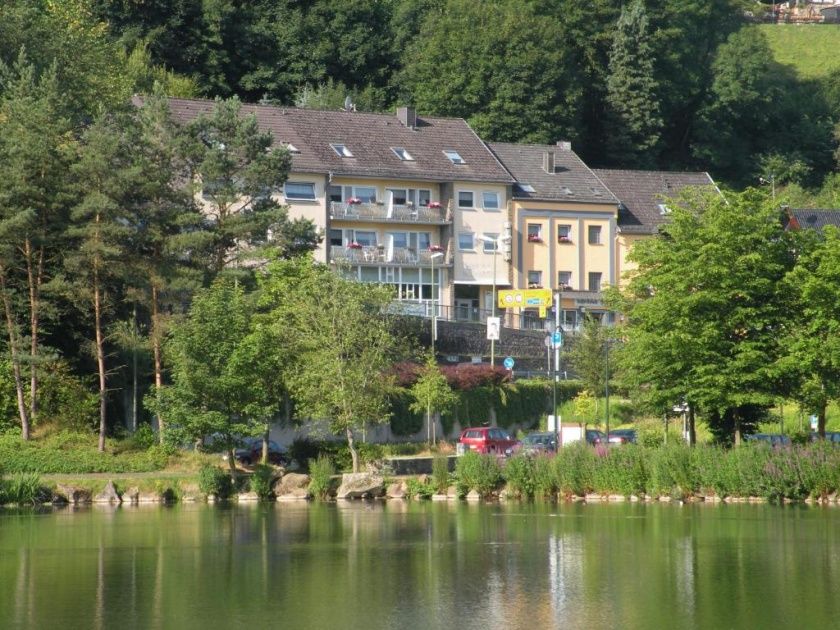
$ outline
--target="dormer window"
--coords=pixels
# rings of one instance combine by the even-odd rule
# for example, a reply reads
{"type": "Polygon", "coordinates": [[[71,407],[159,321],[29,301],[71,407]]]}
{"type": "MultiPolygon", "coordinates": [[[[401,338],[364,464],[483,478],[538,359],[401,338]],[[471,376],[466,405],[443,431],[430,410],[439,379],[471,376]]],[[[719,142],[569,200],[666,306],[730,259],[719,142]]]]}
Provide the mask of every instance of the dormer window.
{"type": "Polygon", "coordinates": [[[295,154],[299,154],[300,150],[294,145],[290,143],[287,143],[286,146],[287,150],[291,153],[295,154]]]}
{"type": "Polygon", "coordinates": [[[342,144],[332,144],[330,145],[333,149],[340,157],[345,158],[350,158],[354,157],[351,151],[347,147],[346,145],[342,144]]]}
{"type": "Polygon", "coordinates": [[[568,196],[571,196],[573,193],[571,189],[565,186],[564,185],[561,189],[564,194],[568,196]]]}
{"type": "Polygon", "coordinates": [[[460,155],[457,151],[451,150],[445,150],[443,151],[446,156],[453,164],[458,165],[462,165],[467,163],[460,155]]]}
{"type": "Polygon", "coordinates": [[[658,208],[661,215],[666,215],[671,213],[671,209],[665,204],[657,204],[657,208],[658,208]]]}
{"type": "Polygon", "coordinates": [[[513,186],[518,190],[518,191],[531,194],[536,192],[535,191],[534,187],[529,184],[523,183],[518,183],[513,186]]]}
{"type": "Polygon", "coordinates": [[[399,147],[392,147],[391,149],[398,158],[403,161],[414,161],[414,159],[411,155],[405,148],[399,147]]]}

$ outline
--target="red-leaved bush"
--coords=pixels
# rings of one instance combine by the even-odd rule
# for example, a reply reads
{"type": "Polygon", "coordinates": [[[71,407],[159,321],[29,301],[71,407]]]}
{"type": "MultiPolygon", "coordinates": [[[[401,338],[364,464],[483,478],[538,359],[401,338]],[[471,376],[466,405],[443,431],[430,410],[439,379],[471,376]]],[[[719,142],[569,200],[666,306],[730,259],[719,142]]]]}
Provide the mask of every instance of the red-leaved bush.
{"type": "Polygon", "coordinates": [[[462,363],[454,366],[442,366],[441,370],[452,388],[461,391],[468,391],[481,386],[498,385],[509,381],[510,377],[509,371],[501,366],[492,366],[485,364],[462,363]]]}

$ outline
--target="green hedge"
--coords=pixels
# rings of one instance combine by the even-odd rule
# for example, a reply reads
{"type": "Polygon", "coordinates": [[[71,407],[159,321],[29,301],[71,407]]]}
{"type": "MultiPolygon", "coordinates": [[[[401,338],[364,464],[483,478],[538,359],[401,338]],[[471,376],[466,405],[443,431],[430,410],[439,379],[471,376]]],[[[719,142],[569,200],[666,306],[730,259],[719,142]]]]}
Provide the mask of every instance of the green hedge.
{"type": "Polygon", "coordinates": [[[109,452],[101,453],[97,450],[95,438],[89,435],[69,432],[61,432],[41,440],[23,441],[16,432],[0,435],[0,459],[5,473],[73,474],[92,473],[150,472],[165,468],[169,458],[169,452],[166,448],[156,445],[144,450],[122,452],[118,455],[109,452]]]}
{"type": "Polygon", "coordinates": [[[389,398],[391,413],[390,426],[392,433],[396,436],[410,436],[415,434],[423,428],[424,422],[423,414],[411,411],[409,407],[414,400],[411,395],[406,389],[392,394],[389,398]]]}

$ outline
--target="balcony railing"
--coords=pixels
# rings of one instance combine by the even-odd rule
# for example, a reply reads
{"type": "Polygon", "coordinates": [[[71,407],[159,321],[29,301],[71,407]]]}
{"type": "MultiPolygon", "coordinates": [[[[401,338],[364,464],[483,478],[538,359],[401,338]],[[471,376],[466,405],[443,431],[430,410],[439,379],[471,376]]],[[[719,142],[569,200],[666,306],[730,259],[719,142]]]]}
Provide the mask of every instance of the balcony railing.
{"type": "MultiPolygon", "coordinates": [[[[330,260],[337,263],[362,264],[382,264],[428,266],[432,265],[432,255],[440,253],[424,249],[419,251],[415,248],[394,247],[389,250],[383,246],[364,246],[358,247],[342,246],[330,246],[330,260]]],[[[434,261],[435,267],[451,265],[451,258],[445,252],[442,257],[438,256],[434,261]]]]}
{"type": "Polygon", "coordinates": [[[452,219],[448,214],[447,209],[443,207],[436,208],[434,207],[407,205],[393,205],[373,203],[362,203],[354,204],[332,201],[330,205],[330,217],[334,220],[365,221],[423,224],[446,224],[451,223],[452,219]]]}

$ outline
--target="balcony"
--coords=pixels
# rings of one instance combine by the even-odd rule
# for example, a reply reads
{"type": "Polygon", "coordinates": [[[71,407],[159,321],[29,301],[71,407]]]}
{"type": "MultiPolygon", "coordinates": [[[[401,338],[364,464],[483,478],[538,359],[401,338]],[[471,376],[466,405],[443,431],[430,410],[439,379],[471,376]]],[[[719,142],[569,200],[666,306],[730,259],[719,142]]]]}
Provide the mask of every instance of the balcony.
{"type": "MultiPolygon", "coordinates": [[[[419,251],[415,248],[394,247],[389,251],[383,246],[362,246],[358,247],[348,246],[330,246],[330,262],[356,265],[391,265],[432,267],[432,255],[439,252],[424,249],[419,251]]],[[[450,256],[444,253],[443,257],[435,258],[434,263],[436,267],[445,267],[452,264],[450,256]]]]}
{"type": "Polygon", "coordinates": [[[330,219],[336,221],[362,221],[410,224],[443,225],[452,223],[452,218],[445,207],[436,207],[405,205],[392,205],[376,203],[352,203],[331,201],[330,206],[330,219]]]}

